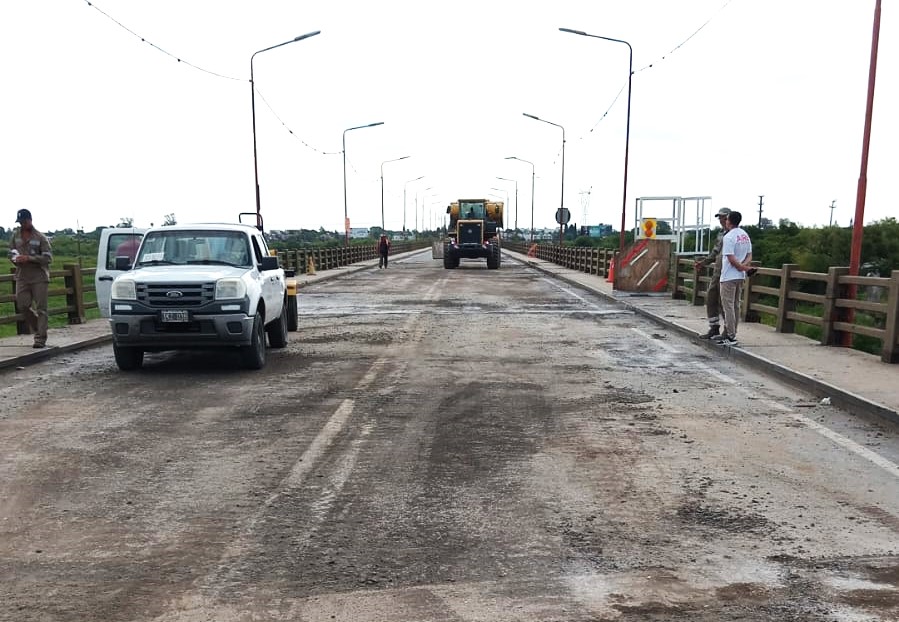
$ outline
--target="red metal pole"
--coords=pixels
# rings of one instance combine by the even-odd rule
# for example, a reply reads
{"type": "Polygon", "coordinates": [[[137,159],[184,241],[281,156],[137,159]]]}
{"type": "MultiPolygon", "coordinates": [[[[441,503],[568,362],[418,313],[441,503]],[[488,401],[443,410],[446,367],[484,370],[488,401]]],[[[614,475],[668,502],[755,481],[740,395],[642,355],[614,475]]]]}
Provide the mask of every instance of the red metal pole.
{"type": "MultiPolygon", "coordinates": [[[[860,172],[857,189],[856,205],[851,244],[849,274],[855,276],[859,274],[866,195],[868,160],[873,110],[881,12],[881,0],[876,0],[875,5],[869,73],[860,172]]],[[[843,336],[842,342],[844,346],[852,346],[852,334],[847,332],[843,336]]],[[[853,300],[856,296],[856,285],[849,285],[847,295],[853,300]]],[[[851,323],[854,319],[854,309],[849,309],[847,321],[851,323]]]]}
{"type": "Polygon", "coordinates": [[[851,246],[850,265],[850,275],[858,275],[860,262],[867,180],[867,172],[876,74],[881,11],[881,0],[876,0],[875,7],[871,54],[867,95],[860,174],[858,182],[855,213],[851,246]]]}

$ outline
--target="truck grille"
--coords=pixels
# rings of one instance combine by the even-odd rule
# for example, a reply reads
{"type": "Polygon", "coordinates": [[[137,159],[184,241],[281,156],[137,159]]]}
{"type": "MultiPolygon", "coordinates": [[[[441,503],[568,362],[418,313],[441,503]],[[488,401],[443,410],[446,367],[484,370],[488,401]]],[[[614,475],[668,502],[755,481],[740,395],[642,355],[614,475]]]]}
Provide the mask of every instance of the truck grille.
{"type": "Polygon", "coordinates": [[[483,224],[480,220],[476,222],[460,222],[458,226],[459,228],[459,244],[474,244],[481,245],[483,240],[482,233],[483,224]]]}
{"type": "Polygon", "coordinates": [[[136,288],[137,298],[139,302],[151,307],[193,307],[203,305],[214,300],[215,283],[189,284],[153,284],[137,283],[136,288]]]}

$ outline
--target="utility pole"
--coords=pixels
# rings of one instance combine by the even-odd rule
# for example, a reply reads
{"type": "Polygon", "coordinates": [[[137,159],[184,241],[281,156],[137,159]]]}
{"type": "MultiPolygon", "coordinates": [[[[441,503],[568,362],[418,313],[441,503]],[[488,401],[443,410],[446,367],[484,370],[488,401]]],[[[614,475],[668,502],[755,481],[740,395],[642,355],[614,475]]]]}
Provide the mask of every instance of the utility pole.
{"type": "Polygon", "coordinates": [[[831,211],[830,216],[830,221],[829,226],[833,226],[833,211],[835,208],[835,200],[833,200],[831,205],[830,208],[831,211]]]}
{"type": "Polygon", "coordinates": [[[763,201],[764,195],[758,195],[759,197],[759,216],[758,225],[760,229],[762,226],[763,201]]]}

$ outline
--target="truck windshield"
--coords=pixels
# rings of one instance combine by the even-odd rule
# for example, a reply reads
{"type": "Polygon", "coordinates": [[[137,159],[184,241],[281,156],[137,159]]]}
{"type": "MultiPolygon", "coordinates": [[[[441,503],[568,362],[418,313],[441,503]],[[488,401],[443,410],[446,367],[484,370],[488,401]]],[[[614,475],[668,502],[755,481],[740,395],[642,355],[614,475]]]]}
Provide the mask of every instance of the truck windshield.
{"type": "Polygon", "coordinates": [[[201,231],[179,230],[177,231],[159,231],[147,233],[135,265],[137,266],[163,263],[168,264],[224,264],[238,266],[251,266],[247,235],[236,231],[201,231]]]}
{"type": "Polygon", "coordinates": [[[486,216],[486,210],[484,201],[476,202],[461,201],[460,204],[460,218],[465,219],[484,219],[486,216]]]}

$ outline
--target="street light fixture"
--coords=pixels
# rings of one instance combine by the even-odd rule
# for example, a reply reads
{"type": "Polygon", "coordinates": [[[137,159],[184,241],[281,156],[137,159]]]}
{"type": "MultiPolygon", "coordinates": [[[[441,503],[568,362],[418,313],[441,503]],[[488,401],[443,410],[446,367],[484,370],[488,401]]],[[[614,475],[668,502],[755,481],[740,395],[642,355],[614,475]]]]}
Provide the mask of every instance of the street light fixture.
{"type": "Polygon", "coordinates": [[[370,124],[352,127],[343,131],[342,147],[343,167],[343,185],[344,195],[345,217],[345,246],[349,247],[349,222],[347,206],[347,194],[346,171],[345,137],[347,132],[354,130],[361,129],[383,125],[385,122],[375,122],[370,124]]]}
{"type": "Polygon", "coordinates": [[[402,157],[390,160],[385,161],[381,163],[381,211],[382,218],[381,226],[382,232],[385,231],[384,204],[384,164],[401,160],[408,159],[410,156],[407,155],[402,157]]]}
{"type": "MultiPolygon", "coordinates": [[[[531,213],[531,233],[530,240],[533,244],[534,232],[534,196],[535,174],[535,168],[532,162],[513,156],[504,158],[508,160],[517,160],[531,165],[532,171],[531,213]]],[[[516,213],[517,211],[517,189],[516,191],[516,213]]]]}
{"type": "Polygon", "coordinates": [[[251,75],[250,79],[251,91],[251,106],[253,138],[253,150],[255,185],[255,193],[257,220],[257,227],[261,227],[262,223],[261,214],[261,207],[260,190],[258,174],[257,149],[256,132],[255,99],[254,72],[253,62],[256,55],[282,46],[318,35],[322,31],[318,30],[298,36],[291,40],[254,52],[251,58],[251,75]]]}
{"type": "MultiPolygon", "coordinates": [[[[527,113],[523,113],[524,116],[558,127],[562,130],[562,150],[561,173],[561,202],[560,209],[564,211],[564,182],[565,160],[565,130],[563,126],[546,120],[527,113]]],[[[565,225],[560,222],[560,234],[559,245],[562,246],[565,225]]]]}
{"type": "Polygon", "coordinates": [[[625,219],[628,165],[629,138],[630,128],[632,84],[633,68],[633,50],[631,45],[626,41],[613,38],[590,34],[582,31],[565,28],[559,28],[560,31],[588,37],[602,39],[608,41],[622,43],[627,45],[629,52],[629,66],[628,89],[627,111],[626,134],[624,164],[624,175],[622,197],[621,224],[619,246],[619,252],[623,255],[625,240],[625,219]]]}
{"type": "MultiPolygon", "coordinates": [[[[505,204],[507,207],[509,200],[509,195],[507,190],[503,188],[491,187],[490,189],[505,193],[505,204]]],[[[498,197],[497,198],[501,199],[504,198],[500,195],[493,195],[498,197]]]]}
{"type": "Polygon", "coordinates": [[[517,222],[518,210],[518,184],[517,180],[508,178],[501,177],[497,176],[496,178],[500,180],[509,181],[515,183],[515,200],[516,198],[515,207],[515,217],[514,228],[517,237],[518,226],[517,222]]]}
{"type": "Polygon", "coordinates": [[[422,179],[424,178],[424,176],[420,176],[414,179],[408,181],[404,185],[404,191],[403,214],[403,231],[405,234],[406,228],[406,193],[408,184],[422,179]]]}

